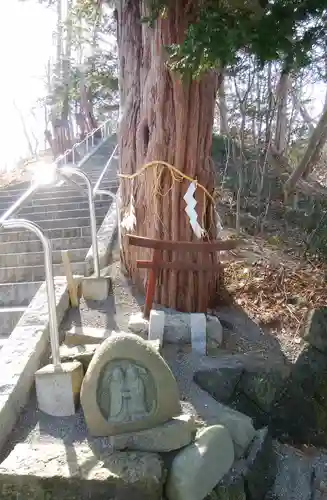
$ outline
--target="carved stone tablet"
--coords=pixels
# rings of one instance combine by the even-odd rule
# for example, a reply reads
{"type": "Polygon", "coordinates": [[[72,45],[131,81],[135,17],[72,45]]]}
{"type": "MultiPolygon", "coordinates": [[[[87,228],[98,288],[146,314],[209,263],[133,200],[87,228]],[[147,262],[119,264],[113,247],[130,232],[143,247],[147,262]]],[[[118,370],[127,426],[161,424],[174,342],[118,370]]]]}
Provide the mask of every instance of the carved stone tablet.
{"type": "Polygon", "coordinates": [[[180,405],[177,385],[173,375],[165,361],[154,348],[138,336],[131,334],[120,333],[105,340],[96,352],[89,366],[83,382],[81,393],[81,402],[88,427],[93,436],[107,436],[151,428],[161,424],[180,413],[180,405]]]}

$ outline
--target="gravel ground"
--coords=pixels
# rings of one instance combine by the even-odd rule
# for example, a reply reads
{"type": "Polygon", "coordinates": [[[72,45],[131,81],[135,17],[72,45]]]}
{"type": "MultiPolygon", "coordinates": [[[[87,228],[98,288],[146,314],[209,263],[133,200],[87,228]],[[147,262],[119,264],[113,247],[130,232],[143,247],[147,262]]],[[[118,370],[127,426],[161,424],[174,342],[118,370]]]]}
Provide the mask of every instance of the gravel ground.
{"type": "MultiPolygon", "coordinates": [[[[113,293],[107,300],[100,303],[81,301],[79,310],[69,310],[61,325],[62,333],[73,325],[89,325],[93,327],[103,327],[118,331],[127,331],[129,317],[131,313],[139,312],[144,302],[144,298],[136,291],[127,278],[121,274],[118,262],[114,262],[107,270],[113,281],[113,293]]],[[[22,413],[19,421],[10,437],[8,445],[0,457],[0,461],[7,455],[17,442],[64,442],[65,444],[91,442],[94,446],[107,449],[110,445],[108,438],[90,438],[81,409],[74,416],[65,418],[56,418],[43,414],[37,410],[35,396],[33,392],[29,403],[22,413]]],[[[215,312],[222,320],[224,331],[224,345],[218,351],[224,354],[229,353],[236,354],[245,353],[251,363],[254,358],[258,361],[274,363],[288,363],[289,358],[294,356],[294,349],[288,349],[287,344],[283,345],[280,338],[263,331],[244,314],[241,309],[224,308],[215,312]]],[[[166,345],[163,350],[163,355],[173,372],[178,382],[184,412],[194,414],[201,420],[208,423],[215,423],[223,406],[193,382],[193,372],[203,364],[203,359],[191,352],[190,346],[166,345]]],[[[326,454],[314,449],[314,462],[326,467],[326,454]]],[[[206,357],[206,363],[214,363],[214,359],[206,357]]]]}

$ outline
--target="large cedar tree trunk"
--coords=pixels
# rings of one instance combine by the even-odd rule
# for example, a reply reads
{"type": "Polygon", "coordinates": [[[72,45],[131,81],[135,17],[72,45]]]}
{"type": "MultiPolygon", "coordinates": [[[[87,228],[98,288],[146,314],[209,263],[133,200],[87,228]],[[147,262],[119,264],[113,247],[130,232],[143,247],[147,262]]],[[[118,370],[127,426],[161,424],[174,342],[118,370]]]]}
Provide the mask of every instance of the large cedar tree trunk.
{"type": "MultiPolygon", "coordinates": [[[[148,162],[156,160],[166,161],[202,184],[212,193],[214,188],[214,178],[211,160],[212,128],[218,78],[216,72],[209,73],[200,80],[182,81],[179,75],[168,70],[165,46],[181,42],[188,24],[194,17],[192,2],[185,0],[176,0],[164,18],[158,19],[153,28],[140,20],[146,13],[144,0],[120,0],[117,7],[117,32],[119,52],[121,109],[120,134],[120,170],[124,175],[135,172],[148,162]]],[[[184,195],[189,185],[188,181],[172,183],[169,173],[165,170],[160,179],[160,187],[165,196],[154,194],[156,175],[156,169],[149,169],[133,182],[123,179],[121,183],[121,217],[125,213],[130,201],[131,189],[135,200],[135,213],[137,222],[133,234],[164,240],[185,241],[198,241],[192,231],[185,209],[184,195]]],[[[186,311],[204,311],[217,297],[219,273],[194,273],[163,271],[157,289],[156,301],[166,306],[186,311]]],[[[122,253],[122,259],[133,280],[143,289],[146,283],[146,272],[136,269],[136,258],[149,258],[151,253],[139,248],[128,248],[124,241],[122,253]]],[[[196,194],[198,219],[201,224],[204,209],[206,216],[205,227],[211,240],[216,237],[215,218],[209,204],[204,208],[204,195],[198,188],[196,194]]],[[[171,253],[164,258],[184,260],[191,257],[195,261],[198,257],[171,253]]],[[[210,255],[211,262],[217,262],[215,255],[210,255]]]]}

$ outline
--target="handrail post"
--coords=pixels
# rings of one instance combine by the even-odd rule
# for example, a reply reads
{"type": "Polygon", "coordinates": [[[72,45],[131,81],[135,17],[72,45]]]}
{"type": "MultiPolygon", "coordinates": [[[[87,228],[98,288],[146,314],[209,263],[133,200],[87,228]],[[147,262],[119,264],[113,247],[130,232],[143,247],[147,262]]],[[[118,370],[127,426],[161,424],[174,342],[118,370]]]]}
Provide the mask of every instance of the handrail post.
{"type": "Polygon", "coordinates": [[[36,224],[30,221],[23,219],[10,219],[2,222],[2,227],[7,228],[26,229],[32,231],[40,240],[43,248],[44,254],[45,275],[48,304],[49,321],[50,341],[53,364],[56,369],[61,367],[59,344],[59,340],[58,325],[56,309],[55,290],[54,283],[53,268],[52,249],[50,241],[45,235],[40,227],[36,224]]]}
{"type": "Polygon", "coordinates": [[[96,218],[92,186],[91,182],[89,178],[85,173],[78,169],[73,167],[68,166],[64,166],[58,170],[59,175],[63,173],[63,178],[66,180],[71,180],[65,176],[73,174],[83,179],[87,183],[88,198],[90,218],[92,245],[94,265],[94,272],[96,277],[100,277],[100,269],[98,249],[97,235],[96,218]]]}

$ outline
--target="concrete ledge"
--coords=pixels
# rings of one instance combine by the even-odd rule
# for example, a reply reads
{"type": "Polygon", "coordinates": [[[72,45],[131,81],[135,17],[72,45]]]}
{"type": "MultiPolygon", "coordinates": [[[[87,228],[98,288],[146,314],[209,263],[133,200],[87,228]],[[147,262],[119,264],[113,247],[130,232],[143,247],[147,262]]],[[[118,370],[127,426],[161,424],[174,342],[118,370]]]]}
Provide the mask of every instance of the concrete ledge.
{"type": "MultiPolygon", "coordinates": [[[[104,219],[100,228],[97,234],[98,242],[98,246],[100,269],[104,268],[109,264],[109,260],[112,250],[113,245],[117,230],[117,205],[114,199],[111,204],[108,212],[104,219]]],[[[85,261],[85,275],[90,276],[94,270],[93,259],[93,250],[91,246],[86,256],[85,261]]]]}
{"type": "MultiPolygon", "coordinates": [[[[22,409],[28,400],[30,390],[34,383],[34,375],[40,365],[42,359],[49,349],[49,321],[46,288],[47,284],[43,283],[3,347],[0,352],[0,449],[5,443],[22,409]]],[[[60,323],[66,311],[69,307],[69,300],[66,281],[63,277],[55,278],[55,289],[58,323],[60,323]]]]}
{"type": "Polygon", "coordinates": [[[18,444],[11,453],[0,466],[0,499],[5,500],[21,499],[28,500],[89,500],[93,498],[99,500],[161,500],[165,473],[164,466],[160,456],[154,453],[136,452],[128,452],[114,453],[110,450],[98,452],[92,449],[88,444],[74,445],[46,443],[38,444],[18,444]]]}

